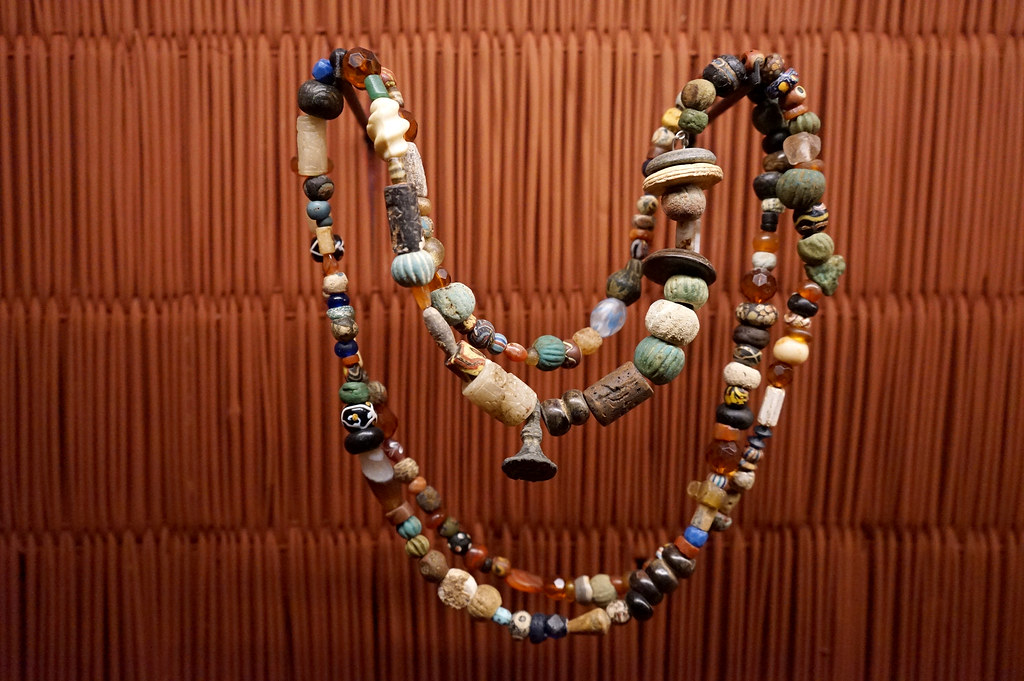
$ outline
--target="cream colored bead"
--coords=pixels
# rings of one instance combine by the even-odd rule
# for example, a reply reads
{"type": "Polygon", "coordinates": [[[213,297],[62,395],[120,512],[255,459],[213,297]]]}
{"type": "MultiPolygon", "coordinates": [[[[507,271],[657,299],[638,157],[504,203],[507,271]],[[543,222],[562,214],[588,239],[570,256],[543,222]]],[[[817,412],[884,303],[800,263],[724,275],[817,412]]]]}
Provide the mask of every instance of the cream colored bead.
{"type": "Polygon", "coordinates": [[[478,588],[477,581],[467,572],[457,568],[450,568],[438,587],[438,596],[445,605],[457,609],[462,609],[468,606],[478,588]]]}
{"type": "Polygon", "coordinates": [[[324,256],[329,255],[335,252],[335,242],[333,236],[332,227],[329,226],[325,227],[318,227],[315,233],[320,254],[324,256]]]}
{"type": "Polygon", "coordinates": [[[812,322],[811,318],[804,317],[790,312],[790,313],[785,314],[784,319],[785,323],[795,328],[802,329],[810,329],[812,322]]]}
{"type": "Polygon", "coordinates": [[[490,619],[501,605],[501,596],[497,589],[490,585],[486,584],[478,586],[467,607],[467,611],[473,619],[490,619]]]}
{"type": "Polygon", "coordinates": [[[489,360],[485,360],[485,365],[479,374],[463,387],[463,395],[471,402],[506,425],[520,425],[531,414],[538,401],[536,393],[518,377],[505,371],[501,366],[489,360]]]}
{"type": "Polygon", "coordinates": [[[588,326],[581,329],[572,335],[573,341],[579,348],[582,354],[586,356],[596,353],[603,343],[603,339],[598,331],[588,326]]]}
{"type": "Polygon", "coordinates": [[[784,336],[777,340],[773,348],[773,355],[775,360],[781,362],[794,366],[804,363],[809,358],[809,346],[805,342],[789,336],[784,336]]]}
{"type": "Polygon", "coordinates": [[[403,137],[409,127],[409,123],[399,115],[399,104],[390,98],[380,98],[372,101],[366,127],[367,133],[373,141],[376,153],[382,159],[398,158],[405,154],[408,148],[408,143],[403,137]]]}
{"type": "Polygon", "coordinates": [[[742,387],[748,390],[754,390],[759,386],[761,379],[761,375],[758,370],[737,362],[730,362],[725,367],[723,373],[724,382],[728,385],[733,385],[742,387]]]}
{"type": "Polygon", "coordinates": [[[681,346],[689,344],[698,334],[700,327],[699,319],[694,311],[687,306],[664,299],[660,299],[651,304],[645,317],[645,326],[651,335],[661,340],[674,345],[681,346]]]}
{"type": "Polygon", "coordinates": [[[593,599],[593,589],[591,585],[589,576],[582,575],[577,577],[574,583],[575,591],[575,598],[577,603],[584,605],[592,603],[593,599]]]}
{"type": "Polygon", "coordinates": [[[323,279],[322,291],[325,296],[346,292],[348,288],[348,276],[343,272],[326,275],[323,279]]]}
{"type": "Polygon", "coordinates": [[[394,475],[395,479],[404,484],[409,483],[419,475],[420,470],[418,464],[414,459],[408,457],[395,463],[394,468],[394,475]]]}
{"type": "Polygon", "coordinates": [[[770,385],[765,392],[758,417],[758,423],[765,426],[772,428],[776,426],[781,413],[785,397],[785,390],[770,385]]]}
{"type": "Polygon", "coordinates": [[[777,257],[775,253],[759,251],[753,253],[751,260],[753,268],[765,269],[770,270],[774,270],[777,264],[777,257]]]}
{"type": "Polygon", "coordinates": [[[401,161],[407,176],[407,182],[411,184],[414,188],[418,197],[428,197],[428,189],[426,177],[420,153],[416,144],[412,142],[408,142],[406,151],[401,161]]]}
{"type": "Polygon", "coordinates": [[[698,162],[671,166],[655,172],[646,178],[643,184],[643,191],[658,196],[678,185],[693,184],[705,190],[722,180],[722,169],[715,164],[698,162]]]}
{"type": "Polygon", "coordinates": [[[631,619],[627,606],[624,600],[614,600],[606,606],[605,610],[613,623],[618,625],[625,624],[631,619]]]}
{"type": "Polygon", "coordinates": [[[767,198],[762,200],[762,212],[771,212],[779,214],[785,211],[785,207],[779,198],[767,198]]]}
{"type": "Polygon", "coordinates": [[[296,121],[297,141],[297,156],[298,174],[302,176],[313,176],[325,174],[328,168],[328,162],[326,136],[326,120],[304,114],[298,116],[296,121]]]}
{"type": "Polygon", "coordinates": [[[698,504],[697,508],[692,516],[690,524],[695,526],[702,530],[707,531],[711,528],[718,510],[704,504],[698,504]]]}
{"type": "Polygon", "coordinates": [[[606,610],[601,608],[595,608],[568,621],[568,632],[572,634],[606,634],[611,627],[611,619],[606,610]]]}

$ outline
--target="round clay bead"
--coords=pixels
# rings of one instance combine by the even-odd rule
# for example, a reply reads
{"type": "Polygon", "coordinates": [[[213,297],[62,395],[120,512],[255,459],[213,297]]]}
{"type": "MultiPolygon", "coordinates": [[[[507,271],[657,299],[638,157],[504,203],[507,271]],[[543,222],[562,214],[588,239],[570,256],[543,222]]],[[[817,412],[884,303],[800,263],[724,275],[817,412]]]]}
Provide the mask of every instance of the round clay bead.
{"type": "Polygon", "coordinates": [[[430,293],[431,305],[440,312],[445,321],[452,327],[466,320],[474,312],[476,303],[475,296],[471,288],[462,283],[454,282],[446,286],[436,289],[430,293]]]}
{"type": "Polygon", "coordinates": [[[669,278],[664,285],[664,297],[670,301],[690,305],[694,310],[698,310],[707,302],[709,295],[709,286],[702,278],[686,275],[676,275],[669,278]]]}
{"type": "Polygon", "coordinates": [[[693,108],[686,108],[682,110],[676,124],[680,130],[691,135],[698,135],[706,128],[709,122],[708,114],[701,110],[693,108]]]}
{"type": "Polygon", "coordinates": [[[562,394],[562,401],[565,406],[567,415],[571,424],[579,426],[587,422],[590,416],[590,410],[588,406],[584,395],[582,391],[577,389],[572,389],[562,394]]]}
{"type": "Polygon", "coordinates": [[[758,328],[745,324],[740,324],[734,329],[733,336],[734,343],[749,345],[759,349],[765,348],[770,340],[770,331],[758,328]]]}
{"type": "Polygon", "coordinates": [[[322,287],[322,291],[325,297],[347,292],[348,288],[348,280],[347,275],[343,272],[328,274],[323,278],[322,287]]]}
{"type": "Polygon", "coordinates": [[[420,559],[419,564],[420,573],[427,581],[435,583],[440,582],[444,577],[448,571],[448,564],[444,554],[436,550],[430,550],[427,554],[420,559]]]}
{"type": "Polygon", "coordinates": [[[693,574],[695,567],[695,560],[684,556],[674,544],[667,544],[663,548],[661,557],[678,578],[683,579],[688,578],[693,574]]]}
{"type": "Polygon", "coordinates": [[[645,325],[648,332],[654,337],[673,345],[687,345],[692,342],[699,332],[700,326],[699,319],[693,309],[684,305],[665,299],[660,299],[651,304],[645,317],[645,325]]]}
{"type": "Polygon", "coordinates": [[[312,79],[305,81],[299,89],[297,97],[300,110],[309,115],[328,120],[333,119],[340,115],[344,106],[344,99],[339,88],[312,79]]]}
{"type": "Polygon", "coordinates": [[[518,611],[512,614],[511,621],[508,626],[512,637],[516,640],[522,640],[528,637],[530,633],[530,628],[532,617],[530,613],[525,611],[518,611]]]}
{"type": "Polygon", "coordinates": [[[761,379],[761,375],[759,371],[753,368],[737,362],[729,362],[725,367],[723,371],[723,376],[724,382],[728,385],[736,385],[744,388],[748,390],[754,390],[759,386],[761,379]]]}
{"type": "Polygon", "coordinates": [[[744,405],[732,405],[725,403],[721,403],[716,409],[716,422],[741,430],[745,430],[753,424],[754,420],[754,415],[751,409],[744,405]]]}
{"type": "Polygon", "coordinates": [[[657,605],[663,599],[663,595],[651,579],[647,572],[639,569],[631,572],[628,583],[631,589],[637,592],[641,595],[652,605],[657,605]]]}
{"type": "Polygon", "coordinates": [[[369,389],[366,383],[358,382],[344,382],[339,391],[339,397],[343,403],[349,405],[363,403],[369,401],[369,389]]]}
{"type": "Polygon", "coordinates": [[[654,559],[645,569],[654,584],[661,592],[666,594],[671,592],[678,588],[679,584],[678,580],[666,563],[661,559],[654,559]]]}
{"type": "Polygon", "coordinates": [[[450,568],[438,586],[438,596],[445,605],[457,609],[462,609],[467,607],[478,588],[476,581],[469,572],[457,568],[450,568]]]}
{"type": "Polygon", "coordinates": [[[819,202],[826,188],[825,178],[824,174],[818,171],[804,168],[791,168],[785,172],[779,180],[776,187],[777,196],[786,206],[795,210],[804,210],[819,202]]]}
{"type": "Polygon", "coordinates": [[[807,265],[819,265],[827,261],[834,253],[835,246],[831,237],[824,232],[820,232],[801,239],[797,244],[797,249],[800,257],[807,265]]]}
{"type": "Polygon", "coordinates": [[[777,340],[773,348],[774,359],[778,362],[782,362],[791,366],[799,365],[806,361],[809,356],[809,346],[804,342],[788,336],[783,336],[777,340]]]}
{"type": "Polygon", "coordinates": [[[684,185],[675,190],[662,196],[661,203],[662,209],[669,218],[676,221],[687,221],[700,217],[706,210],[706,198],[703,190],[695,185],[684,185]]]}
{"type": "Polygon", "coordinates": [[[653,383],[660,385],[665,384],[676,378],[683,368],[685,363],[685,354],[683,349],[652,336],[648,336],[639,342],[636,347],[633,361],[638,371],[653,383]]]}
{"type": "Polygon", "coordinates": [[[705,111],[713,104],[716,97],[716,93],[714,84],[708,80],[702,78],[692,80],[686,83],[677,97],[676,104],[679,108],[687,108],[705,111]]]}
{"type": "Polygon", "coordinates": [[[495,587],[487,584],[478,585],[478,586],[467,606],[467,610],[470,616],[475,619],[490,619],[497,611],[501,604],[501,595],[495,587]]]}
{"type": "Polygon", "coordinates": [[[628,611],[631,616],[639,621],[645,621],[649,619],[653,616],[653,607],[641,594],[634,590],[630,590],[626,595],[625,602],[628,611]]]}
{"type": "Polygon", "coordinates": [[[307,198],[311,201],[327,201],[332,197],[334,190],[334,184],[332,179],[325,175],[320,175],[307,178],[303,183],[303,190],[307,198]]]}
{"type": "Polygon", "coordinates": [[[590,584],[593,591],[593,602],[599,606],[604,607],[616,599],[617,593],[611,582],[610,577],[606,574],[599,574],[593,576],[590,580],[590,584]]]}
{"type": "Polygon", "coordinates": [[[432,513],[438,510],[441,505],[441,496],[439,492],[431,486],[426,487],[414,497],[418,505],[425,513],[432,513]]]}

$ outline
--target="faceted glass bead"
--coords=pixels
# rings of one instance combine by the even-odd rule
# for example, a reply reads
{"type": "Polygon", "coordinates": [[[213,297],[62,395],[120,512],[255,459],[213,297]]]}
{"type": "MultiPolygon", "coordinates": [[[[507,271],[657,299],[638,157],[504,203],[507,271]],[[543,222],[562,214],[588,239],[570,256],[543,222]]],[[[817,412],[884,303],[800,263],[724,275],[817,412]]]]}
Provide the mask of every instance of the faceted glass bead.
{"type": "Polygon", "coordinates": [[[400,107],[398,115],[409,123],[409,127],[404,134],[404,139],[410,142],[415,141],[418,131],[418,125],[412,113],[406,109],[400,107]]]}
{"type": "Polygon", "coordinates": [[[802,297],[810,302],[817,303],[820,299],[823,293],[821,287],[812,281],[807,281],[798,289],[797,293],[802,297]]]}
{"type": "Polygon", "coordinates": [[[543,578],[535,574],[516,568],[512,568],[509,572],[505,579],[506,583],[513,589],[526,593],[539,593],[543,592],[544,582],[543,578]]]}
{"type": "Polygon", "coordinates": [[[364,81],[366,76],[373,74],[381,74],[381,64],[373,52],[365,48],[358,47],[347,52],[343,59],[342,70],[345,80],[358,89],[365,89],[364,81]]]}
{"type": "Polygon", "coordinates": [[[621,300],[614,298],[605,298],[593,310],[590,317],[590,327],[596,330],[603,339],[615,334],[624,326],[626,319],[626,304],[621,300]]]}
{"type": "Polygon", "coordinates": [[[809,162],[817,158],[821,150],[821,141],[818,136],[805,132],[801,132],[786,138],[783,144],[783,149],[790,164],[804,163],[809,162]]]}
{"type": "Polygon", "coordinates": [[[785,388],[793,380],[793,369],[790,365],[780,362],[774,362],[768,367],[767,376],[770,385],[777,388],[785,388]]]}
{"type": "Polygon", "coordinates": [[[735,441],[713,440],[705,451],[706,460],[710,467],[717,473],[724,475],[736,471],[742,459],[742,453],[739,447],[735,441]]]}
{"type": "Polygon", "coordinates": [[[486,546],[474,544],[466,553],[464,558],[466,566],[471,569],[478,569],[483,563],[489,555],[486,546]]]}
{"type": "Polygon", "coordinates": [[[779,237],[777,233],[771,232],[769,233],[761,233],[754,237],[752,245],[755,252],[769,252],[773,253],[777,252],[779,245],[779,237]]]}
{"type": "Polygon", "coordinates": [[[543,585],[543,592],[549,599],[559,601],[566,600],[566,593],[565,589],[566,585],[565,581],[561,578],[555,578],[554,580],[547,582],[543,585]]]}
{"type": "Polygon", "coordinates": [[[777,284],[776,280],[767,269],[754,269],[744,275],[741,281],[741,293],[750,301],[756,303],[764,303],[771,299],[775,294],[777,290],[777,284]]]}

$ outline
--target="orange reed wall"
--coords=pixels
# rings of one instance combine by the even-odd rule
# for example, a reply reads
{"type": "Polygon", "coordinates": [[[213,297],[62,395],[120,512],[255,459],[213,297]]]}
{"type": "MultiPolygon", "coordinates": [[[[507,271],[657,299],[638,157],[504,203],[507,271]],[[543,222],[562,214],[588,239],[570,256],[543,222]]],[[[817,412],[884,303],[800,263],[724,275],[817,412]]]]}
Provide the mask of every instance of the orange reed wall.
{"type": "MultiPolygon", "coordinates": [[[[761,2],[493,2],[261,3],[38,0],[0,4],[0,679],[397,679],[401,678],[1012,679],[1024,678],[1024,352],[1024,232],[1019,228],[1024,194],[1024,12],[1014,0],[986,3],[789,1],[761,2]],[[822,305],[810,362],[800,370],[753,492],[744,497],[733,530],[710,541],[694,575],[646,625],[617,628],[608,638],[515,646],[499,628],[445,610],[411,565],[343,449],[335,392],[342,376],[324,323],[298,183],[287,167],[294,152],[295,92],[314,60],[338,45],[372,47],[394,71],[418,122],[437,223],[455,277],[474,285],[481,312],[523,343],[543,332],[570,335],[602,295],[604,277],[627,259],[628,227],[650,131],[679,88],[717,54],[757,47],[786,55],[822,116],[833,234],[850,267],[839,294],[822,305]]],[[[683,489],[700,471],[730,347],[730,320],[759,212],[749,184],[759,165],[759,143],[745,103],[716,122],[701,141],[717,153],[727,179],[710,192],[703,246],[721,273],[682,377],[613,428],[592,424],[546,446],[562,469],[553,482],[534,486],[506,481],[498,465],[518,447],[517,432],[486,421],[464,401],[421,328],[415,303],[391,282],[379,163],[367,159],[348,113],[329,127],[338,189],[334,202],[369,372],[389,385],[404,444],[476,539],[531,570],[550,575],[624,571],[678,532],[692,510],[683,489]]],[[[622,334],[574,373],[528,377],[545,397],[592,382],[627,357],[643,326],[635,310],[622,334]]],[[[793,230],[784,227],[780,283],[787,292],[798,283],[793,230]]],[[[510,607],[553,610],[553,604],[513,596],[510,607]]],[[[639,310],[659,294],[649,286],[639,310]]]]}

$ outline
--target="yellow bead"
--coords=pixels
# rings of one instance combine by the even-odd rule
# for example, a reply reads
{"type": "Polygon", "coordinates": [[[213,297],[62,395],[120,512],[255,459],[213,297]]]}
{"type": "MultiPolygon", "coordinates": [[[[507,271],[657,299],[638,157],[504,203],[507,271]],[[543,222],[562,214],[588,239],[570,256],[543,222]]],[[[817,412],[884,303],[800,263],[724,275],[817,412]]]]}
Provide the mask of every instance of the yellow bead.
{"type": "Polygon", "coordinates": [[[665,112],[661,120],[661,125],[673,132],[677,132],[679,129],[679,119],[682,114],[681,110],[675,107],[672,107],[665,112]]]}
{"type": "Polygon", "coordinates": [[[582,354],[586,356],[596,353],[602,344],[603,340],[598,331],[590,327],[586,327],[576,332],[572,338],[573,342],[578,346],[582,354]]]}

